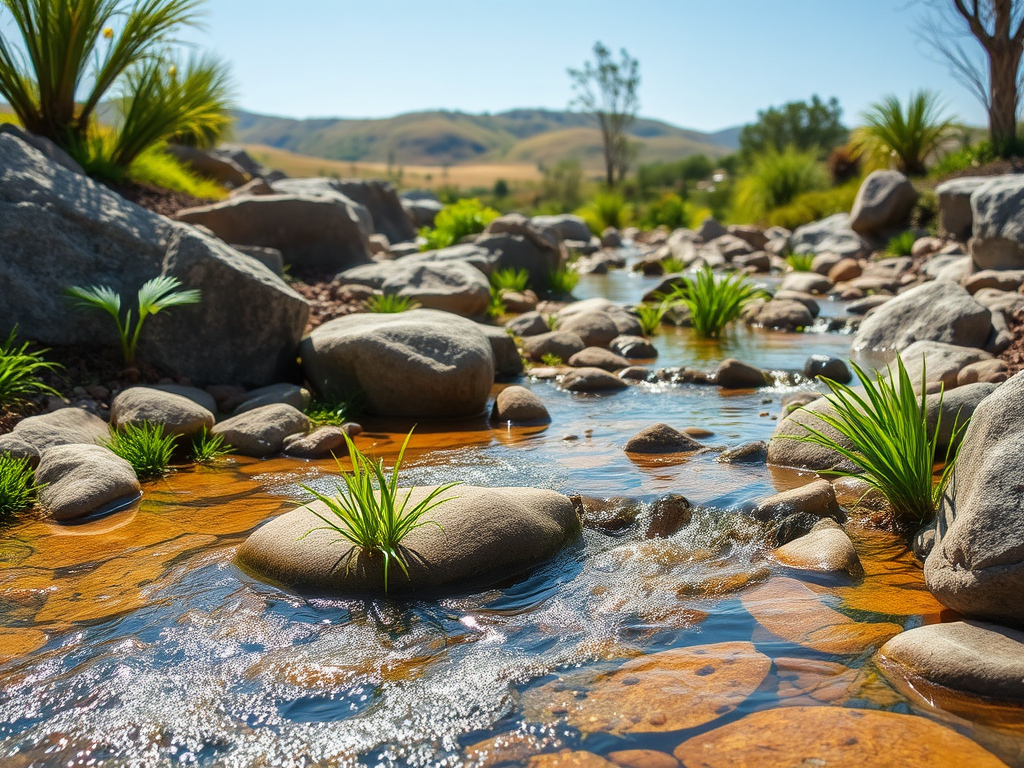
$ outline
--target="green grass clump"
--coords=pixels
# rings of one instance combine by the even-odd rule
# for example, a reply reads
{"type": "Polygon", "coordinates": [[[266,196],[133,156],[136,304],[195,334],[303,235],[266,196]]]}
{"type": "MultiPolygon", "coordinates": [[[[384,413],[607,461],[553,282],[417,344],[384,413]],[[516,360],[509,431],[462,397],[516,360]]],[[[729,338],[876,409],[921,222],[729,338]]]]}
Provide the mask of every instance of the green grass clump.
{"type": "Polygon", "coordinates": [[[223,436],[218,434],[212,434],[205,429],[193,439],[191,454],[193,461],[200,464],[208,463],[228,455],[234,452],[233,448],[225,444],[223,436]]]}
{"type": "Polygon", "coordinates": [[[489,301],[487,309],[487,315],[492,318],[498,318],[504,316],[507,312],[507,308],[503,300],[502,293],[492,285],[490,291],[489,301]]]}
{"type": "Polygon", "coordinates": [[[328,508],[328,515],[312,511],[325,524],[309,530],[302,538],[318,530],[333,531],[341,536],[334,543],[348,541],[368,556],[381,555],[383,559],[384,589],[387,593],[390,567],[395,560],[408,578],[407,560],[400,543],[413,530],[431,524],[441,528],[440,523],[422,520],[426,513],[455,497],[439,498],[459,483],[451,483],[435,488],[421,501],[410,508],[411,488],[403,496],[398,489],[398,473],[412,434],[411,429],[404,442],[389,475],[382,459],[373,459],[364,455],[346,434],[345,438],[353,468],[351,472],[346,472],[337,460],[344,486],[336,485],[337,495],[328,496],[306,486],[301,487],[328,508]]]}
{"type": "Polygon", "coordinates": [[[737,184],[735,204],[737,219],[750,222],[765,221],[770,211],[789,204],[800,195],[808,192],[827,189],[829,185],[828,176],[815,151],[800,151],[793,147],[788,147],[782,151],[771,149],[755,157],[748,174],[741,178],[737,184]]]}
{"type": "Polygon", "coordinates": [[[544,365],[555,367],[563,365],[564,362],[560,356],[552,353],[547,353],[541,356],[541,361],[544,365]]]}
{"type": "Polygon", "coordinates": [[[524,269],[513,269],[495,270],[490,277],[490,283],[492,287],[502,292],[508,291],[521,293],[525,291],[529,284],[529,272],[524,269]]]}
{"type": "Polygon", "coordinates": [[[893,256],[907,256],[911,255],[913,245],[917,238],[916,234],[911,230],[907,230],[889,239],[886,248],[886,253],[893,256]]]}
{"type": "Polygon", "coordinates": [[[314,397],[303,411],[314,427],[325,426],[342,426],[363,408],[363,398],[359,395],[352,394],[344,397],[332,398],[314,397]]]}
{"type": "Polygon", "coordinates": [[[812,265],[816,254],[810,253],[798,254],[794,253],[786,256],[786,262],[794,272],[810,272],[812,269],[812,265]]]}
{"type": "Polygon", "coordinates": [[[855,179],[838,187],[830,189],[804,193],[796,197],[788,204],[769,211],[766,217],[766,222],[772,226],[780,226],[792,230],[799,226],[839,213],[844,213],[851,210],[860,186],[860,179],[855,179]]]}
{"type": "Polygon", "coordinates": [[[220,185],[193,172],[173,156],[156,148],[152,148],[139,155],[128,169],[127,177],[132,180],[187,194],[200,199],[221,200],[227,197],[227,193],[220,185]]]}
{"type": "Polygon", "coordinates": [[[653,304],[641,303],[635,307],[634,312],[639,321],[643,335],[648,336],[652,336],[657,334],[661,328],[662,320],[670,306],[664,302],[659,304],[653,304]]]}
{"type": "Polygon", "coordinates": [[[411,298],[407,296],[403,296],[396,294],[382,294],[380,295],[373,295],[364,301],[364,306],[369,312],[376,313],[399,313],[418,308],[420,305],[411,298]]]}
{"type": "Polygon", "coordinates": [[[939,94],[929,90],[921,90],[911,94],[905,109],[897,96],[889,94],[860,115],[866,124],[853,132],[852,147],[870,161],[874,168],[887,168],[894,157],[898,170],[909,175],[923,175],[926,170],[926,160],[936,152],[957,128],[955,120],[944,116],[939,94]]]}
{"type": "Polygon", "coordinates": [[[664,274],[674,274],[683,272],[686,268],[686,264],[681,260],[672,256],[662,259],[661,263],[664,274]]]}
{"type": "Polygon", "coordinates": [[[576,214],[583,218],[593,233],[599,235],[608,227],[613,227],[621,230],[631,223],[633,215],[632,207],[621,194],[614,192],[603,192],[598,194],[585,206],[577,210],[576,214]]]}
{"type": "Polygon", "coordinates": [[[848,447],[820,430],[804,424],[807,434],[784,436],[789,439],[820,445],[843,456],[858,468],[856,472],[834,471],[828,473],[839,476],[855,475],[882,493],[892,506],[898,527],[918,526],[929,521],[936,511],[951,477],[959,452],[954,446],[968,423],[956,421],[944,459],[945,464],[938,481],[933,483],[933,468],[936,461],[941,420],[942,391],[939,396],[939,417],[929,437],[929,431],[924,369],[919,397],[916,392],[901,358],[897,355],[897,369],[895,377],[890,366],[886,374],[877,372],[874,380],[855,363],[851,363],[866,394],[862,396],[846,385],[820,377],[832,392],[827,397],[836,414],[807,412],[842,435],[853,447],[848,447]]]}
{"type": "Polygon", "coordinates": [[[688,208],[684,200],[677,194],[673,192],[665,192],[657,199],[642,207],[639,222],[641,228],[648,230],[663,226],[671,230],[686,226],[688,222],[688,208]]]}
{"type": "Polygon", "coordinates": [[[34,473],[27,458],[19,458],[6,455],[0,455],[0,517],[6,516],[24,509],[32,504],[35,500],[38,489],[34,481],[34,473]]]}
{"type": "Polygon", "coordinates": [[[689,309],[693,330],[701,338],[717,339],[727,324],[740,316],[743,307],[750,301],[763,296],[764,292],[751,286],[743,275],[735,274],[717,280],[710,266],[697,271],[695,278],[684,276],[682,285],[676,285],[666,297],[667,306],[681,305],[689,309]]]}
{"type": "Polygon", "coordinates": [[[58,394],[55,390],[39,380],[39,374],[49,371],[55,371],[63,367],[58,364],[44,359],[43,354],[49,350],[30,352],[28,342],[16,344],[16,327],[10,333],[5,341],[0,341],[0,404],[11,404],[21,402],[33,396],[43,394],[58,394]]]}
{"type": "Polygon", "coordinates": [[[929,170],[928,174],[930,178],[940,180],[951,174],[978,167],[985,164],[993,162],[999,158],[992,143],[986,140],[948,153],[935,163],[929,170]]]}
{"type": "Polygon", "coordinates": [[[570,296],[577,285],[579,281],[579,274],[573,270],[564,267],[548,272],[548,292],[554,296],[570,296]]]}
{"type": "Polygon", "coordinates": [[[153,424],[144,422],[137,424],[126,424],[120,429],[111,433],[111,438],[104,443],[107,448],[128,462],[133,468],[138,478],[142,480],[163,476],[167,471],[174,451],[178,436],[166,434],[163,424],[153,424]]]}
{"type": "Polygon", "coordinates": [[[427,240],[420,250],[433,250],[447,247],[457,243],[466,236],[483,232],[489,223],[501,215],[497,210],[484,206],[477,198],[466,198],[446,206],[437,214],[433,228],[424,227],[419,234],[427,240]]]}

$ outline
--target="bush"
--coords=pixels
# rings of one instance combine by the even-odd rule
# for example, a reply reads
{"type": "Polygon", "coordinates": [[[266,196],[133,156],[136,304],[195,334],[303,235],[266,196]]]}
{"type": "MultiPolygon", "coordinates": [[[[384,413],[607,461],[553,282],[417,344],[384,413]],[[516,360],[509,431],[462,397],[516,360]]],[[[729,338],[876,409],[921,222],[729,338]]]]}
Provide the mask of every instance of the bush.
{"type": "Polygon", "coordinates": [[[411,490],[402,495],[398,489],[398,473],[412,434],[411,430],[406,437],[390,474],[386,472],[382,459],[372,459],[363,454],[346,434],[345,438],[353,469],[347,473],[336,459],[345,486],[336,485],[336,495],[328,496],[304,485],[300,486],[328,508],[328,515],[311,510],[325,524],[309,530],[301,539],[318,530],[334,531],[342,538],[337,541],[348,541],[368,556],[379,554],[384,558],[384,589],[387,593],[390,567],[394,560],[408,577],[406,557],[400,545],[409,532],[428,524],[439,525],[422,519],[426,513],[455,497],[439,498],[460,483],[450,483],[435,488],[420,502],[408,509],[411,490]]]}
{"type": "Polygon", "coordinates": [[[52,372],[62,368],[59,364],[44,360],[43,355],[49,350],[29,351],[29,343],[25,342],[20,345],[16,343],[16,327],[10,333],[5,341],[0,342],[0,404],[6,405],[18,403],[36,395],[47,394],[58,394],[54,389],[39,380],[39,373],[52,372]]]}
{"type": "Polygon", "coordinates": [[[675,286],[665,299],[667,306],[682,305],[689,310],[694,331],[701,338],[717,339],[727,324],[740,316],[743,307],[750,301],[764,295],[763,291],[753,288],[742,275],[736,274],[717,280],[710,266],[697,271],[695,278],[683,276],[683,285],[675,286]]]}
{"type": "Polygon", "coordinates": [[[942,180],[947,176],[993,162],[999,159],[994,147],[989,141],[983,141],[976,144],[956,150],[945,155],[935,163],[929,171],[929,177],[938,180],[942,180]]]}
{"type": "Polygon", "coordinates": [[[861,116],[867,124],[854,132],[852,144],[856,151],[871,162],[874,167],[887,167],[893,158],[898,169],[907,175],[924,175],[926,158],[935,153],[957,126],[953,120],[942,115],[943,108],[936,93],[922,89],[910,96],[905,113],[899,98],[890,94],[875,104],[861,116]]]}
{"type": "Polygon", "coordinates": [[[911,255],[913,245],[917,238],[916,234],[911,230],[907,230],[889,239],[886,248],[886,253],[893,256],[907,256],[911,255]]]}
{"type": "Polygon", "coordinates": [[[686,204],[678,194],[668,192],[662,194],[658,199],[643,206],[639,224],[642,229],[654,229],[660,226],[664,226],[671,230],[686,226],[688,222],[688,214],[686,204]]]}
{"type": "Polygon", "coordinates": [[[631,223],[633,213],[632,207],[621,194],[614,192],[603,192],[598,194],[585,206],[575,212],[584,220],[593,233],[599,235],[608,227],[613,227],[621,230],[631,223]]]}
{"type": "Polygon", "coordinates": [[[117,431],[112,431],[111,438],[103,444],[114,453],[127,461],[132,466],[139,480],[155,478],[164,475],[168,469],[178,436],[165,434],[163,425],[143,422],[139,424],[127,424],[117,431]]]}
{"type": "Polygon", "coordinates": [[[411,310],[421,306],[410,297],[392,293],[390,294],[386,293],[371,296],[363,302],[364,307],[371,313],[399,313],[411,310]]]}
{"type": "Polygon", "coordinates": [[[0,455],[0,518],[28,508],[35,500],[38,488],[35,484],[33,470],[27,458],[18,458],[7,455],[0,455]]]}
{"type": "Polygon", "coordinates": [[[562,366],[564,363],[561,357],[552,353],[546,353],[541,357],[541,361],[544,365],[555,367],[562,366]]]}
{"type": "Polygon", "coordinates": [[[433,250],[447,247],[457,243],[467,236],[482,232],[489,223],[501,215],[497,210],[484,206],[477,198],[466,198],[446,206],[436,215],[434,229],[424,227],[419,234],[427,240],[420,250],[433,250]]]}
{"type": "Polygon", "coordinates": [[[779,226],[791,229],[826,217],[838,213],[850,211],[861,183],[856,179],[840,187],[826,190],[810,192],[799,195],[789,204],[770,211],[765,219],[770,226],[779,226]]]}
{"type": "Polygon", "coordinates": [[[928,419],[924,370],[919,398],[915,394],[912,382],[899,355],[895,377],[890,366],[886,375],[878,371],[874,380],[855,363],[851,363],[864,390],[864,397],[849,387],[826,378],[820,378],[832,392],[827,397],[835,411],[835,415],[805,412],[835,430],[851,444],[849,448],[817,429],[805,424],[808,434],[784,437],[818,445],[839,453],[858,468],[856,472],[834,471],[827,473],[839,476],[856,475],[886,496],[896,515],[895,523],[902,528],[922,525],[932,518],[949,482],[960,450],[952,448],[968,422],[956,423],[944,459],[945,465],[937,483],[932,483],[940,430],[942,394],[940,390],[939,417],[930,437],[928,419]]]}
{"type": "Polygon", "coordinates": [[[828,179],[814,151],[799,151],[791,146],[782,151],[770,150],[754,158],[750,172],[737,183],[735,206],[737,218],[747,221],[764,221],[770,211],[790,203],[801,194],[828,188],[828,179]]]}

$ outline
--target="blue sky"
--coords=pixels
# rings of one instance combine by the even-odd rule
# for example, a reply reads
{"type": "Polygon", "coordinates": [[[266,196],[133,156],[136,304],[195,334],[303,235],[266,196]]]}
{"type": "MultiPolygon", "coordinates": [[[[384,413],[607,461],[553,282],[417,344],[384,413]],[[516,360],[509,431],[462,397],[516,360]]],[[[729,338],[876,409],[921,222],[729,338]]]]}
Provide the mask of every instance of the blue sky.
{"type": "Polygon", "coordinates": [[[918,87],[940,90],[950,110],[967,123],[985,124],[983,107],[954,80],[917,36],[918,19],[927,7],[902,0],[642,0],[611,2],[603,0],[522,0],[500,3],[477,0],[208,0],[205,32],[188,34],[197,43],[216,50],[232,63],[241,108],[256,112],[295,117],[381,117],[435,107],[476,113],[522,107],[566,108],[572,94],[566,68],[583,64],[597,39],[615,49],[624,47],[641,62],[641,114],[699,130],[713,130],[752,121],[758,109],[815,94],[839,97],[848,125],[873,101],[891,91],[903,97],[918,87]]]}

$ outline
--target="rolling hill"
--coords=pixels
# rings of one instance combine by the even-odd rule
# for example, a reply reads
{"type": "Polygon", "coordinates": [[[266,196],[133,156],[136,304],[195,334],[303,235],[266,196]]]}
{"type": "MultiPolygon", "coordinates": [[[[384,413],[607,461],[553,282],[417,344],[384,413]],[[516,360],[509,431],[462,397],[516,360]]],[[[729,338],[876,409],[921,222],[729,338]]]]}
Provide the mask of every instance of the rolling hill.
{"type": "MultiPolygon", "coordinates": [[[[587,116],[578,113],[536,109],[517,109],[502,113],[477,115],[444,111],[410,113],[384,119],[322,119],[300,120],[260,115],[241,111],[235,113],[234,140],[245,145],[261,145],[303,155],[348,162],[379,163],[401,166],[450,166],[466,164],[511,163],[550,164],[564,158],[575,158],[589,168],[601,167],[601,142],[600,133],[587,116]]],[[[639,162],[670,160],[697,153],[719,156],[733,151],[737,145],[738,129],[728,129],[711,135],[684,129],[656,120],[639,118],[630,132],[641,145],[639,162]]]]}

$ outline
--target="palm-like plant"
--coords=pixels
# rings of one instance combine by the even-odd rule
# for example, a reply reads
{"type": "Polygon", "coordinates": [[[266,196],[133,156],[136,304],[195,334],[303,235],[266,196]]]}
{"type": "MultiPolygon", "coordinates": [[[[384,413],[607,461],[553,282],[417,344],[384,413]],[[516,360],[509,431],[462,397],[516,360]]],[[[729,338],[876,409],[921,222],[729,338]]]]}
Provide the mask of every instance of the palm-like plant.
{"type": "Polygon", "coordinates": [[[861,115],[866,124],[853,132],[852,146],[861,155],[872,159],[876,165],[887,166],[890,158],[894,160],[898,170],[909,175],[925,174],[927,159],[958,126],[954,118],[944,116],[943,107],[936,92],[921,90],[911,95],[905,111],[898,97],[890,94],[861,115]]]}
{"type": "Polygon", "coordinates": [[[765,295],[764,291],[751,286],[743,275],[736,273],[717,280],[710,266],[697,271],[695,278],[684,275],[682,285],[676,285],[664,300],[669,307],[675,304],[683,305],[689,310],[694,331],[701,338],[717,339],[727,324],[738,317],[746,304],[765,295]]]}
{"type": "Polygon", "coordinates": [[[111,315],[115,321],[120,338],[126,367],[133,368],[136,362],[136,350],[142,327],[147,317],[172,307],[200,303],[201,291],[197,289],[178,291],[182,283],[175,277],[164,275],[147,281],[138,291],[138,319],[133,326],[131,308],[122,322],[121,315],[122,297],[109,286],[69,287],[65,293],[74,300],[75,308],[99,309],[111,315]]]}
{"type": "Polygon", "coordinates": [[[130,5],[124,0],[4,0],[3,4],[21,37],[20,48],[0,36],[0,97],[7,101],[26,129],[44,136],[67,148],[86,140],[95,111],[105,96],[129,69],[153,58],[153,45],[171,43],[177,27],[192,24],[202,0],[134,0],[130,5]],[[79,91],[87,84],[89,89],[83,94],[79,91]]]}
{"type": "Polygon", "coordinates": [[[659,331],[664,317],[670,306],[665,302],[657,304],[652,304],[642,303],[636,306],[633,311],[637,317],[640,324],[641,330],[644,336],[655,336],[659,331]]]}
{"type": "Polygon", "coordinates": [[[748,174],[741,178],[737,185],[736,200],[737,213],[742,219],[750,221],[763,221],[770,211],[790,203],[799,195],[813,191],[826,189],[829,185],[828,176],[815,151],[802,151],[790,146],[781,151],[772,148],[755,158],[748,174]]]}

